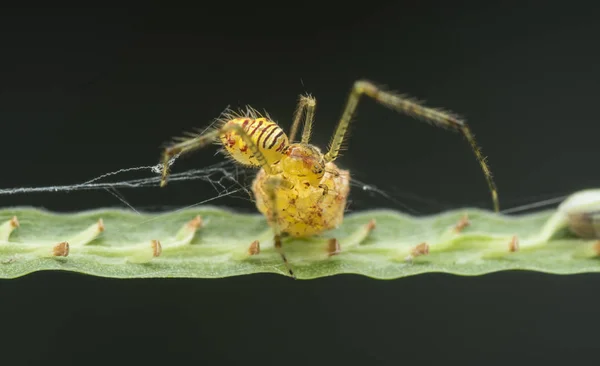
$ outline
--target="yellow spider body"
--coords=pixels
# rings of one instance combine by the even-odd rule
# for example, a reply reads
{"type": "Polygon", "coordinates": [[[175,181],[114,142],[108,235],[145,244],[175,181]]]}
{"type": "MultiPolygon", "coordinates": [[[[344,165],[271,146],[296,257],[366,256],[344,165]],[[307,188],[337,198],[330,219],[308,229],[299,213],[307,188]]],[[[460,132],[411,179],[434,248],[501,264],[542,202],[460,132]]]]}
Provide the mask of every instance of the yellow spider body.
{"type": "Polygon", "coordinates": [[[266,160],[270,171],[260,169],[252,185],[257,208],[267,219],[270,225],[278,227],[281,232],[296,237],[312,236],[337,227],[342,222],[350,186],[349,182],[350,178],[348,171],[340,170],[332,161],[323,167],[322,154],[317,147],[302,143],[290,144],[287,135],[275,122],[263,117],[257,118],[254,111],[248,111],[247,117],[230,119],[224,123],[219,139],[229,155],[241,164],[261,167],[261,164],[240,133],[227,126],[238,125],[252,141],[266,160]],[[277,199],[273,202],[269,195],[274,195],[277,199]]]}
{"type": "MultiPolygon", "coordinates": [[[[389,108],[430,122],[438,126],[452,129],[461,133],[471,146],[487,180],[496,212],[499,208],[496,187],[486,162],[466,122],[454,115],[442,110],[426,107],[404,96],[390,92],[368,81],[360,80],[355,82],[326,154],[309,143],[317,100],[309,96],[301,96],[298,105],[289,136],[270,118],[261,116],[254,110],[249,108],[245,113],[227,114],[222,117],[217,126],[208,132],[181,139],[176,143],[166,148],[163,155],[163,176],[161,187],[166,184],[170,159],[175,156],[188,153],[205,146],[218,139],[226,153],[238,163],[260,168],[252,186],[258,210],[263,214],[274,231],[274,243],[288,269],[290,275],[294,276],[282,249],[282,238],[284,234],[296,237],[313,236],[336,227],[342,222],[350,186],[350,175],[348,171],[339,169],[334,162],[338,158],[351,120],[361,96],[365,95],[389,108]],[[295,135],[302,120],[304,125],[300,142],[294,142],[295,135]]],[[[340,253],[340,246],[336,239],[331,239],[327,250],[330,255],[340,253]]],[[[258,243],[254,241],[249,252],[258,253],[258,243]]],[[[375,225],[369,223],[363,233],[368,233],[375,225]]]]}

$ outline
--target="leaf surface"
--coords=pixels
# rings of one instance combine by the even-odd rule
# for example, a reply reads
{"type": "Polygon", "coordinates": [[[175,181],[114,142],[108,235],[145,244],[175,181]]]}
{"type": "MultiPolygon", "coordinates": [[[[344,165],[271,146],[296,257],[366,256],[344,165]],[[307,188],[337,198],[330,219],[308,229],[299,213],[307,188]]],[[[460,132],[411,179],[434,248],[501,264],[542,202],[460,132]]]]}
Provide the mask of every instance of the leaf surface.
{"type": "MultiPolygon", "coordinates": [[[[54,213],[34,208],[10,208],[0,210],[0,217],[4,223],[0,228],[0,278],[16,278],[35,271],[60,270],[114,278],[141,278],[162,277],[215,278],[258,273],[288,274],[272,242],[272,233],[263,217],[257,214],[243,214],[208,206],[175,212],[139,214],[123,210],[108,209],[65,214],[54,213]],[[251,256],[251,243],[257,239],[260,244],[260,253],[251,256]],[[64,253],[64,242],[68,243],[68,253],[64,253]]],[[[429,272],[442,272],[460,275],[477,275],[506,270],[528,270],[559,274],[569,274],[600,271],[596,241],[577,238],[567,230],[565,219],[553,210],[518,216],[501,215],[477,209],[462,209],[425,217],[415,217],[388,210],[375,210],[348,214],[340,227],[317,237],[306,239],[284,239],[283,246],[291,265],[299,279],[310,279],[347,273],[358,274],[377,279],[393,279],[429,272]],[[329,242],[332,237],[338,240],[340,252],[331,256],[329,242]],[[375,220],[377,226],[362,241],[370,220],[375,220]],[[466,218],[468,222],[461,231],[456,226],[466,218]]]]}

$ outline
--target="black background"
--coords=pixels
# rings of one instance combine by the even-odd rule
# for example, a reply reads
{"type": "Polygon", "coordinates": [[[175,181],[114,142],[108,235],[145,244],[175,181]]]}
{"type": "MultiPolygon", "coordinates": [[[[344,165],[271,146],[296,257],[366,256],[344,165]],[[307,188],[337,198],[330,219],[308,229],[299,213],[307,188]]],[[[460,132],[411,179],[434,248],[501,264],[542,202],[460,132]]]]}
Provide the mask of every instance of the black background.
{"type": "MultiPolygon", "coordinates": [[[[157,163],[161,144],[184,131],[206,125],[227,106],[253,105],[288,127],[298,94],[308,92],[319,98],[314,142],[324,147],[332,132],[353,81],[365,77],[467,117],[495,173],[503,209],[598,185],[598,112],[600,7],[576,8],[576,2],[452,4],[400,1],[337,4],[278,2],[276,7],[255,3],[199,3],[193,8],[167,8],[148,4],[127,8],[2,9],[0,13],[0,104],[2,173],[1,188],[76,184],[113,170],[157,163]]],[[[133,364],[157,361],[169,364],[295,364],[391,365],[462,360],[484,364],[587,359],[598,349],[598,275],[559,276],[514,271],[471,278],[440,274],[423,275],[394,281],[379,281],[351,275],[297,282],[278,275],[257,275],[215,280],[112,280],[67,273],[39,273],[0,283],[1,362],[12,365],[111,363],[128,360],[133,364]]],[[[354,190],[352,210],[383,207],[427,213],[463,206],[492,207],[485,181],[465,141],[459,135],[403,117],[365,100],[359,107],[348,150],[338,162],[360,180],[383,189],[397,201],[354,190]]],[[[138,209],[182,207],[215,196],[215,190],[205,181],[120,192],[138,209]]],[[[2,196],[2,206],[29,205],[64,211],[123,205],[105,191],[2,196]]],[[[175,171],[207,166],[223,159],[209,149],[176,163],[175,171]]],[[[251,211],[252,203],[238,198],[224,198],[211,203],[251,211]]]]}

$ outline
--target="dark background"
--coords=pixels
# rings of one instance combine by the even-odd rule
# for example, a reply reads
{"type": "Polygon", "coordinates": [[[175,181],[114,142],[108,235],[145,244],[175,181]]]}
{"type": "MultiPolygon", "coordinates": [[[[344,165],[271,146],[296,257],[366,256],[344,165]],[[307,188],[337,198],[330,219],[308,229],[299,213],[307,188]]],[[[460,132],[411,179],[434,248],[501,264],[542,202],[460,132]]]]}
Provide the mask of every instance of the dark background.
{"type": "MultiPolygon", "coordinates": [[[[341,5],[297,2],[274,7],[256,3],[215,3],[175,9],[149,5],[109,9],[1,9],[0,14],[0,104],[2,172],[1,188],[75,184],[114,170],[157,163],[162,144],[181,132],[206,125],[228,105],[236,108],[249,104],[268,113],[285,127],[289,126],[298,93],[311,92],[318,100],[314,143],[325,146],[339,117],[353,81],[365,77],[467,117],[495,174],[503,209],[596,186],[600,177],[597,118],[600,55],[598,7],[576,8],[576,2],[451,4],[402,1],[380,1],[341,5]]],[[[157,361],[169,364],[290,364],[395,365],[463,360],[481,364],[587,360],[598,348],[598,275],[557,276],[537,273],[507,272],[471,278],[440,274],[422,275],[390,282],[347,275],[308,281],[294,281],[279,275],[257,275],[215,280],[113,280],[53,271],[0,282],[1,363],[20,365],[110,363],[127,360],[134,364],[157,361]]],[[[338,162],[360,180],[385,190],[394,200],[354,190],[352,210],[383,207],[427,213],[463,206],[492,207],[485,180],[465,141],[458,135],[396,114],[364,99],[353,127],[350,148],[338,162]]],[[[204,181],[120,192],[137,209],[177,208],[216,196],[213,187],[204,181]]],[[[1,206],[30,205],[63,211],[123,205],[105,191],[3,195],[1,206]]],[[[212,148],[176,162],[175,171],[208,166],[223,159],[212,148]]],[[[246,200],[228,197],[211,203],[251,211],[254,206],[246,200]]],[[[151,176],[148,171],[133,176],[151,176]]]]}

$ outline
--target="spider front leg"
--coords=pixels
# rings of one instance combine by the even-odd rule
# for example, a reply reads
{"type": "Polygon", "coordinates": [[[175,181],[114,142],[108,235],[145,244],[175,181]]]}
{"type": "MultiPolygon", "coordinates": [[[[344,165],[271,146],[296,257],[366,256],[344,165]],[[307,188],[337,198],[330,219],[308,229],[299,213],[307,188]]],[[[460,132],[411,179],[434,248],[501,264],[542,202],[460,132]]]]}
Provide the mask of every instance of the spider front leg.
{"type": "Polygon", "coordinates": [[[160,187],[166,186],[169,173],[169,162],[174,156],[185,154],[204,147],[214,141],[218,136],[220,132],[219,130],[215,130],[193,138],[183,139],[178,139],[182,141],[180,142],[165,148],[162,157],[162,167],[163,165],[160,187]]]}

